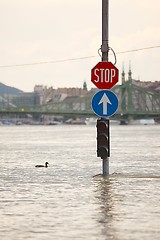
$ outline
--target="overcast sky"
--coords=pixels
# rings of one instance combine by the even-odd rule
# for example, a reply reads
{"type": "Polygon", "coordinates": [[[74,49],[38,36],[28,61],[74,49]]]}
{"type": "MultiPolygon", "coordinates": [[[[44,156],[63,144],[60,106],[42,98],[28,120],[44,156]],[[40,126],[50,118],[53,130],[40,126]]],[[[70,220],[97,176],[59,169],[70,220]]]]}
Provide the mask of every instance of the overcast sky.
{"type": "MultiPolygon", "coordinates": [[[[90,71],[101,59],[98,54],[98,50],[102,43],[102,32],[101,28],[102,22],[102,0],[0,0],[0,82],[12,86],[19,88],[25,91],[33,91],[35,84],[41,84],[55,88],[60,87],[82,87],[85,80],[89,89],[95,86],[91,83],[90,76],[90,71]],[[56,63],[23,66],[17,67],[13,65],[44,62],[50,62],[55,61],[56,63]],[[83,57],[91,57],[72,61],[57,62],[60,60],[75,59],[83,57]],[[5,67],[11,65],[11,67],[5,67]]],[[[109,0],[109,46],[113,48],[115,52],[119,52],[144,48],[155,46],[160,46],[160,0],[109,0]]],[[[123,62],[126,74],[128,72],[130,60],[134,79],[139,79],[143,81],[160,81],[160,48],[152,48],[152,49],[122,54],[117,54],[117,65],[121,74],[123,62]]],[[[109,61],[115,61],[111,55],[109,61]]]]}

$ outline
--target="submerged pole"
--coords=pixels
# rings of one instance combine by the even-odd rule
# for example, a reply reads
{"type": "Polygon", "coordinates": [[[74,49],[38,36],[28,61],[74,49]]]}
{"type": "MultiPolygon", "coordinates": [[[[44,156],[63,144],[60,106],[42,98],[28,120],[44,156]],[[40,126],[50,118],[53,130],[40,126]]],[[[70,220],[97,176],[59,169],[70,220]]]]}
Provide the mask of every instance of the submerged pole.
{"type": "Polygon", "coordinates": [[[108,176],[109,174],[109,159],[108,156],[105,160],[104,158],[102,162],[103,166],[102,165],[103,168],[103,176],[108,176]]]}
{"type": "MultiPolygon", "coordinates": [[[[109,24],[108,25],[109,19],[109,0],[102,0],[102,43],[101,47],[102,57],[102,61],[104,61],[108,62],[109,43],[109,32],[108,28],[109,24]]],[[[109,174],[109,157],[102,159],[103,163],[102,162],[103,172],[103,176],[108,176],[109,174]]],[[[107,140],[110,141],[110,139],[107,140]]]]}

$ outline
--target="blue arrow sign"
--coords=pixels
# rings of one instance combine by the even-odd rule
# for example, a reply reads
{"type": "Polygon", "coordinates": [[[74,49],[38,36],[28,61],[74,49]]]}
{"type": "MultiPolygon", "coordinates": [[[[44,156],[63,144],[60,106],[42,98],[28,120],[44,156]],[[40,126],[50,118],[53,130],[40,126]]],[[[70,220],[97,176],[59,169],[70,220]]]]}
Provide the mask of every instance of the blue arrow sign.
{"type": "Polygon", "coordinates": [[[107,117],[111,116],[117,111],[118,105],[118,101],[117,96],[112,92],[107,90],[103,90],[98,92],[93,96],[92,103],[92,108],[96,115],[100,116],[101,117],[107,117]]]}

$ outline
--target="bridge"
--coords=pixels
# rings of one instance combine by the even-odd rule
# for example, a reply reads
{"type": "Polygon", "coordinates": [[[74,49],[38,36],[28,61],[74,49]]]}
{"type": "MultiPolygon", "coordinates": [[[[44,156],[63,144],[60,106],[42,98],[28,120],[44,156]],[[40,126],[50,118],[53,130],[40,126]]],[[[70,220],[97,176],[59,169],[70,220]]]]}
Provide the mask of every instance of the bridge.
{"type": "MultiPolygon", "coordinates": [[[[119,102],[118,110],[115,115],[110,118],[122,121],[120,123],[125,123],[133,119],[142,119],[151,118],[158,122],[160,121],[160,90],[154,90],[143,87],[136,85],[134,81],[128,80],[121,85],[117,85],[111,90],[116,94],[118,98],[119,102]]],[[[0,115],[4,116],[8,115],[17,117],[18,116],[25,116],[29,115],[36,116],[40,117],[45,115],[62,116],[66,118],[73,117],[83,117],[81,118],[96,117],[91,107],[91,103],[93,95],[99,89],[95,89],[95,92],[89,91],[86,95],[79,97],[69,97],[62,101],[53,102],[43,105],[36,105],[27,107],[21,106],[20,108],[15,106],[14,107],[12,103],[7,105],[9,106],[4,108],[0,107],[0,115]]]]}

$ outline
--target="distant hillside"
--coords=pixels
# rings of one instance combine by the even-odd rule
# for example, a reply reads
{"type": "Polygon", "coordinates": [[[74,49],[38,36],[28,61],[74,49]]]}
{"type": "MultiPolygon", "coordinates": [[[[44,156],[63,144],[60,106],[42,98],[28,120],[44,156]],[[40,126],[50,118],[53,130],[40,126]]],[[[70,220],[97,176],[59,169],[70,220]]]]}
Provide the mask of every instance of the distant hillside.
{"type": "Polygon", "coordinates": [[[3,94],[12,95],[18,95],[22,93],[23,93],[23,91],[13,87],[8,86],[0,82],[0,95],[5,95],[3,94]]]}

